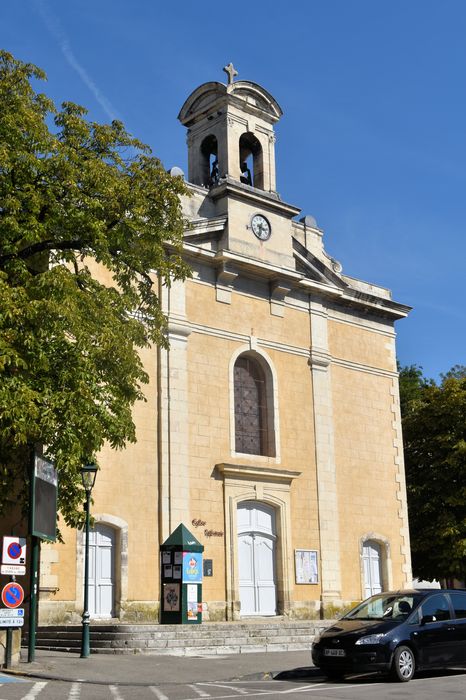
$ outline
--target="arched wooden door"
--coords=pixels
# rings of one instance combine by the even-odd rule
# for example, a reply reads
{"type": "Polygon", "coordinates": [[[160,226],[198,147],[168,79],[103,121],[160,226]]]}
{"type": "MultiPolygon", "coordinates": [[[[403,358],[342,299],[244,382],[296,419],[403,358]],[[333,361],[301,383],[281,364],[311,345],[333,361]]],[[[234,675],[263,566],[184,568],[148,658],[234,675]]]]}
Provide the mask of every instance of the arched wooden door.
{"type": "Polygon", "coordinates": [[[238,544],[239,590],[241,606],[241,615],[276,615],[276,539],[275,510],[265,504],[254,501],[247,501],[239,504],[237,510],[238,544]]]}

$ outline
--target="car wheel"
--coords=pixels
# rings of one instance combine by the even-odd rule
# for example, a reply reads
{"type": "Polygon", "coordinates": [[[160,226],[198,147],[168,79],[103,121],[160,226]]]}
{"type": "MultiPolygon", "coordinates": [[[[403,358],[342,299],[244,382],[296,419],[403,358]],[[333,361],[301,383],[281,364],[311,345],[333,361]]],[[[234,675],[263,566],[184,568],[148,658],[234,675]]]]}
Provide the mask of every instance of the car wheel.
{"type": "Polygon", "coordinates": [[[395,650],[391,668],[391,675],[394,680],[401,682],[407,682],[411,680],[415,671],[415,658],[411,649],[406,646],[400,646],[395,650]]]}

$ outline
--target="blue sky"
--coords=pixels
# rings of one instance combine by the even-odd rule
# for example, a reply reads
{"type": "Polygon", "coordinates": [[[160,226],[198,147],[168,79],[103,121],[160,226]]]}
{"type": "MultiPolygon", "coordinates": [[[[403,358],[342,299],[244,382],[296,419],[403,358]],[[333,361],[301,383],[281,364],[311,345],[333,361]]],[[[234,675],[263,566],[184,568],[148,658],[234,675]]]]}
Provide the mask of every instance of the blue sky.
{"type": "Polygon", "coordinates": [[[325,232],[325,249],[342,263],[344,273],[391,288],[395,299],[415,307],[409,318],[397,323],[399,358],[402,364],[421,364],[426,376],[436,378],[456,363],[466,363],[465,261],[466,257],[466,2],[462,0],[325,0],[213,2],[134,0],[4,0],[0,7],[0,45],[20,59],[38,64],[49,75],[44,91],[57,102],[71,100],[87,107],[91,118],[101,122],[120,117],[131,132],[150,145],[168,168],[176,164],[187,171],[185,132],[175,117],[190,91],[205,81],[227,79],[221,68],[232,60],[241,78],[260,83],[276,98],[285,113],[277,127],[277,187],[283,199],[302,208],[302,214],[312,214],[325,232]]]}

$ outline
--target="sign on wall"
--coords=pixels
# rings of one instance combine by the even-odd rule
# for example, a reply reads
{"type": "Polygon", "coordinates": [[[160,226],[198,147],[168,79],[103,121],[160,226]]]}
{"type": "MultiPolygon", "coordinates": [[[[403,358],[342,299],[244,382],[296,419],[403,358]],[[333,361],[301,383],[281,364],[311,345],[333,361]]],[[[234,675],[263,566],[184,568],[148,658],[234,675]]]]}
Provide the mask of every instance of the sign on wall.
{"type": "Polygon", "coordinates": [[[296,583],[299,584],[317,584],[319,580],[318,575],[318,552],[314,550],[295,549],[295,561],[296,583]]]}

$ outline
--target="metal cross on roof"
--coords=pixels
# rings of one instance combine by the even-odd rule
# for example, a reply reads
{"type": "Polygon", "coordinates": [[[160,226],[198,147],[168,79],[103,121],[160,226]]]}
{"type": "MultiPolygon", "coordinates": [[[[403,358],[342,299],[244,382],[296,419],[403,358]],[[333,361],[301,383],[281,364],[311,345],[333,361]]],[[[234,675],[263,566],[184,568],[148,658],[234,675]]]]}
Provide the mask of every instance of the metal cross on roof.
{"type": "Polygon", "coordinates": [[[223,71],[228,74],[228,83],[229,85],[233,83],[234,79],[234,77],[238,75],[238,71],[234,68],[233,64],[230,62],[227,66],[223,67],[223,71]]]}

